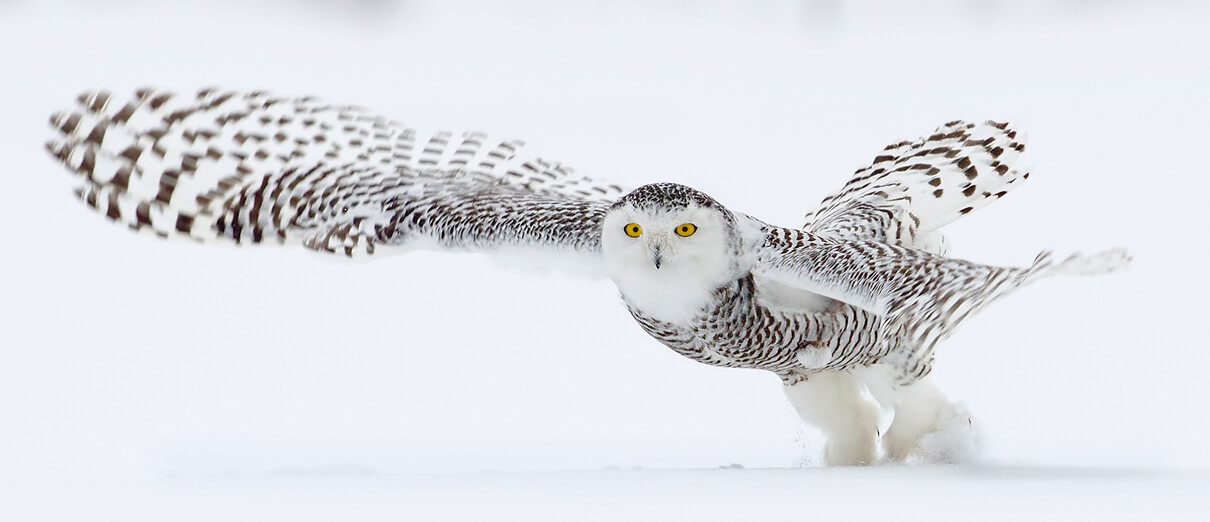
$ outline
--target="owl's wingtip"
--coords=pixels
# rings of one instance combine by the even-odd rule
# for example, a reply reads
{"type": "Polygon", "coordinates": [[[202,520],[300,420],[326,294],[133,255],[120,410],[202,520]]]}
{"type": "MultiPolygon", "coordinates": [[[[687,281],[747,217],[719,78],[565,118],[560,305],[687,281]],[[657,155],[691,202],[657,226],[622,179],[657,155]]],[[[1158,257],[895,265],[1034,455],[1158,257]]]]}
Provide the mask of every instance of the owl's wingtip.
{"type": "Polygon", "coordinates": [[[47,140],[44,145],[45,149],[53,156],[60,159],[63,159],[66,148],[63,142],[56,140],[47,140]]]}
{"type": "Polygon", "coordinates": [[[102,90],[90,90],[80,93],[76,98],[78,104],[91,112],[96,113],[104,110],[108,105],[112,95],[108,91],[102,90]]]}
{"type": "Polygon", "coordinates": [[[1093,254],[1085,254],[1077,253],[1070,256],[1056,267],[1060,271],[1066,274],[1077,275],[1100,275],[1122,270],[1128,268],[1134,260],[1131,254],[1125,248],[1116,248],[1093,254]]]}
{"type": "Polygon", "coordinates": [[[82,114],[74,112],[56,112],[49,117],[48,122],[52,128],[56,130],[64,136],[69,136],[75,131],[83,118],[82,114]]]}

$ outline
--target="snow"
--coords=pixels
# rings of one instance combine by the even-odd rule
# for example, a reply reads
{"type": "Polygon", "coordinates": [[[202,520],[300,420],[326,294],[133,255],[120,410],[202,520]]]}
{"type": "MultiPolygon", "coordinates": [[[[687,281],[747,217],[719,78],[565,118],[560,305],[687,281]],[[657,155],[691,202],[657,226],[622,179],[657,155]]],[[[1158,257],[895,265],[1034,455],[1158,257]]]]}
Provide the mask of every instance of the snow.
{"type": "Polygon", "coordinates": [[[0,520],[762,519],[777,516],[920,519],[1200,519],[1208,506],[1207,344],[1202,335],[1206,275],[1204,123],[1210,115],[1210,8],[1198,3],[936,1],[911,5],[825,1],[749,3],[357,2],[255,3],[219,2],[0,2],[0,135],[7,171],[0,221],[8,224],[0,289],[0,520]],[[1026,265],[1037,251],[1130,247],[1136,265],[1121,275],[1046,280],[999,302],[939,347],[938,384],[970,407],[986,431],[986,463],[964,467],[817,468],[818,434],[802,426],[771,375],[701,366],[660,347],[633,324],[607,281],[504,270],[482,256],[417,253],[353,265],[291,249],[209,248],[133,235],[91,214],[70,197],[70,180],[43,150],[48,117],[84,90],[101,87],[120,92],[151,84],[184,92],[209,84],[356,103],[422,128],[478,129],[521,138],[585,173],[632,186],[652,181],[680,181],[772,223],[790,225],[887,143],[917,136],[952,118],[1010,118],[1031,133],[1025,162],[1036,167],[1026,187],[949,227],[954,255],[985,262],[1026,265]]]}
{"type": "Polygon", "coordinates": [[[532,473],[504,472],[432,475],[389,475],[365,473],[176,479],[161,479],[152,485],[55,483],[38,489],[42,497],[23,497],[22,504],[35,506],[40,520],[63,514],[66,520],[79,513],[110,514],[116,519],[200,521],[327,520],[385,521],[390,520],[763,520],[793,518],[824,520],[1123,520],[1199,520],[1205,513],[1188,502],[1204,494],[1210,475],[1138,469],[1019,467],[990,466],[973,468],[797,469],[630,470],[566,471],[532,473]],[[71,502],[62,502],[62,488],[73,487],[71,502]]]}

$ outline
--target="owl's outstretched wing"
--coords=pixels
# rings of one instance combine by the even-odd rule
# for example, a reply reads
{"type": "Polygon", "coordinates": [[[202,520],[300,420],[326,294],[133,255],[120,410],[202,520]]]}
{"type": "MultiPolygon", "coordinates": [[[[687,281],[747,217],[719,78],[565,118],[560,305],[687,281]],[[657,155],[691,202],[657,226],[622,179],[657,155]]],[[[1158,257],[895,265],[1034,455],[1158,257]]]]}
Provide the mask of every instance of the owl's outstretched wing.
{"type": "Polygon", "coordinates": [[[300,242],[311,249],[348,255],[371,254],[382,246],[428,243],[447,248],[485,249],[519,247],[567,251],[591,258],[599,257],[599,224],[610,204],[626,190],[575,173],[570,167],[529,154],[519,140],[490,140],[484,133],[424,133],[354,107],[327,104],[313,98],[276,98],[262,92],[243,93],[206,89],[190,97],[143,89],[127,100],[102,92],[82,94],[77,109],[51,117],[57,136],[46,145],[53,156],[78,176],[77,196],[111,220],[165,237],[189,237],[200,240],[229,240],[237,243],[300,242]]]}
{"type": "Polygon", "coordinates": [[[905,379],[912,380],[927,372],[933,349],[937,342],[949,336],[961,322],[991,302],[1032,281],[1054,274],[1088,275],[1109,272],[1126,266],[1130,259],[1124,250],[1112,250],[1092,255],[1076,254],[1056,262],[1049,252],[1040,253],[1031,266],[1024,268],[994,267],[935,255],[922,251],[880,241],[846,240],[795,230],[760,224],[765,242],[757,248],[757,260],[753,272],[774,281],[843,302],[881,316],[885,338],[898,345],[888,361],[899,365],[905,379]]]}
{"type": "Polygon", "coordinates": [[[868,166],[858,170],[841,190],[825,198],[817,209],[806,215],[804,229],[816,234],[848,239],[880,241],[945,254],[945,240],[937,231],[941,227],[1002,197],[1021,184],[1030,174],[1016,169],[1014,163],[1025,149],[1024,137],[1008,124],[989,121],[981,124],[954,121],[939,127],[932,135],[913,141],[904,141],[887,146],[868,166]]]}

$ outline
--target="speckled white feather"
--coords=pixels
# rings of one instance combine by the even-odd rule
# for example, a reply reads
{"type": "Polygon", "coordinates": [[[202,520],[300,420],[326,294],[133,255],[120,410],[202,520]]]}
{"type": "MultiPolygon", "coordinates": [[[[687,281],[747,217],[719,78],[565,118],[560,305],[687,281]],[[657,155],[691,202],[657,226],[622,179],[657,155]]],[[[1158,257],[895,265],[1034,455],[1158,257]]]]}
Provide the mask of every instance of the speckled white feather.
{"type": "Polygon", "coordinates": [[[206,89],[187,97],[145,89],[124,100],[102,92],[82,94],[76,110],[51,117],[57,135],[46,147],[79,181],[77,193],[88,205],[114,221],[161,236],[243,244],[297,242],[313,250],[352,257],[417,248],[489,252],[532,269],[558,259],[604,272],[615,282],[630,313],[647,333],[680,355],[709,365],[767,370],[782,379],[798,411],[830,433],[829,463],[864,464],[875,462],[877,414],[861,396],[862,385],[851,371],[877,369],[880,376],[866,383],[892,401],[917,402],[896,413],[905,420],[887,434],[886,455],[941,451],[921,441],[954,440],[902,426],[962,425],[961,415],[940,415],[942,397],[921,383],[931,370],[934,346],[985,305],[1032,281],[1048,275],[1105,273],[1125,266],[1130,260],[1123,250],[1055,262],[1045,252],[1026,268],[993,267],[946,257],[941,227],[1006,195],[1029,176],[1013,166],[1024,146],[1023,137],[1009,124],[950,122],[926,138],[893,144],[809,215],[803,229],[778,228],[727,208],[709,196],[682,185],[658,182],[629,191],[530,154],[521,141],[491,139],[481,133],[422,132],[354,107],[330,105],[313,98],[277,98],[261,92],[244,93],[206,89]],[[689,224],[695,232],[676,233],[689,224]]]}

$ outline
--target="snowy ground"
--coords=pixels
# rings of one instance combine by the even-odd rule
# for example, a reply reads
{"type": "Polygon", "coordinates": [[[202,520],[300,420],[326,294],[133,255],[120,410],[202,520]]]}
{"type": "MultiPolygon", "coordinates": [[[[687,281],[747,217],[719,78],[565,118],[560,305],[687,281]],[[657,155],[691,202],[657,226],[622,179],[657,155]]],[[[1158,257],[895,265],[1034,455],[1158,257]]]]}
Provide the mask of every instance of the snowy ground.
{"type": "Polygon", "coordinates": [[[265,4],[223,1],[189,3],[0,2],[0,140],[7,170],[0,221],[8,225],[0,293],[0,520],[764,519],[775,516],[957,519],[1200,519],[1209,506],[1208,348],[1202,329],[1207,291],[1204,198],[1210,183],[1204,154],[1210,110],[1210,9],[1199,3],[936,1],[913,6],[819,0],[754,4],[654,2],[536,4],[390,2],[265,4]],[[584,172],[632,186],[652,181],[681,181],[773,223],[790,225],[887,143],[920,135],[953,118],[1011,118],[1030,130],[1030,185],[951,227],[956,256],[987,262],[1022,265],[1038,250],[1129,246],[1138,260],[1131,272],[1098,279],[1047,281],[995,305],[940,347],[937,381],[976,412],[988,432],[987,464],[960,468],[815,469],[818,435],[801,427],[771,375],[698,366],[657,345],[634,326],[606,282],[504,271],[479,256],[424,253],[350,265],[292,249],[224,249],[150,240],[109,225],[72,200],[69,180],[42,150],[47,116],[90,87],[126,91],[146,84],[186,91],[210,85],[322,96],[335,102],[360,104],[419,127],[484,130],[525,140],[584,172]]]}
{"type": "MultiPolygon", "coordinates": [[[[102,515],[101,520],[244,521],[309,520],[577,520],[600,521],[631,520],[975,520],[979,521],[1062,520],[1204,520],[1204,503],[1198,503],[1210,484],[1210,475],[1134,468],[1011,467],[983,466],[974,468],[640,470],[515,472],[487,472],[447,475],[396,475],[367,473],[171,479],[139,484],[50,483],[33,486],[34,496],[22,496],[16,505],[29,510],[9,520],[81,520],[80,514],[102,515]],[[63,499],[68,487],[70,502],[63,499]]],[[[11,491],[24,493],[27,483],[11,491]]]]}

